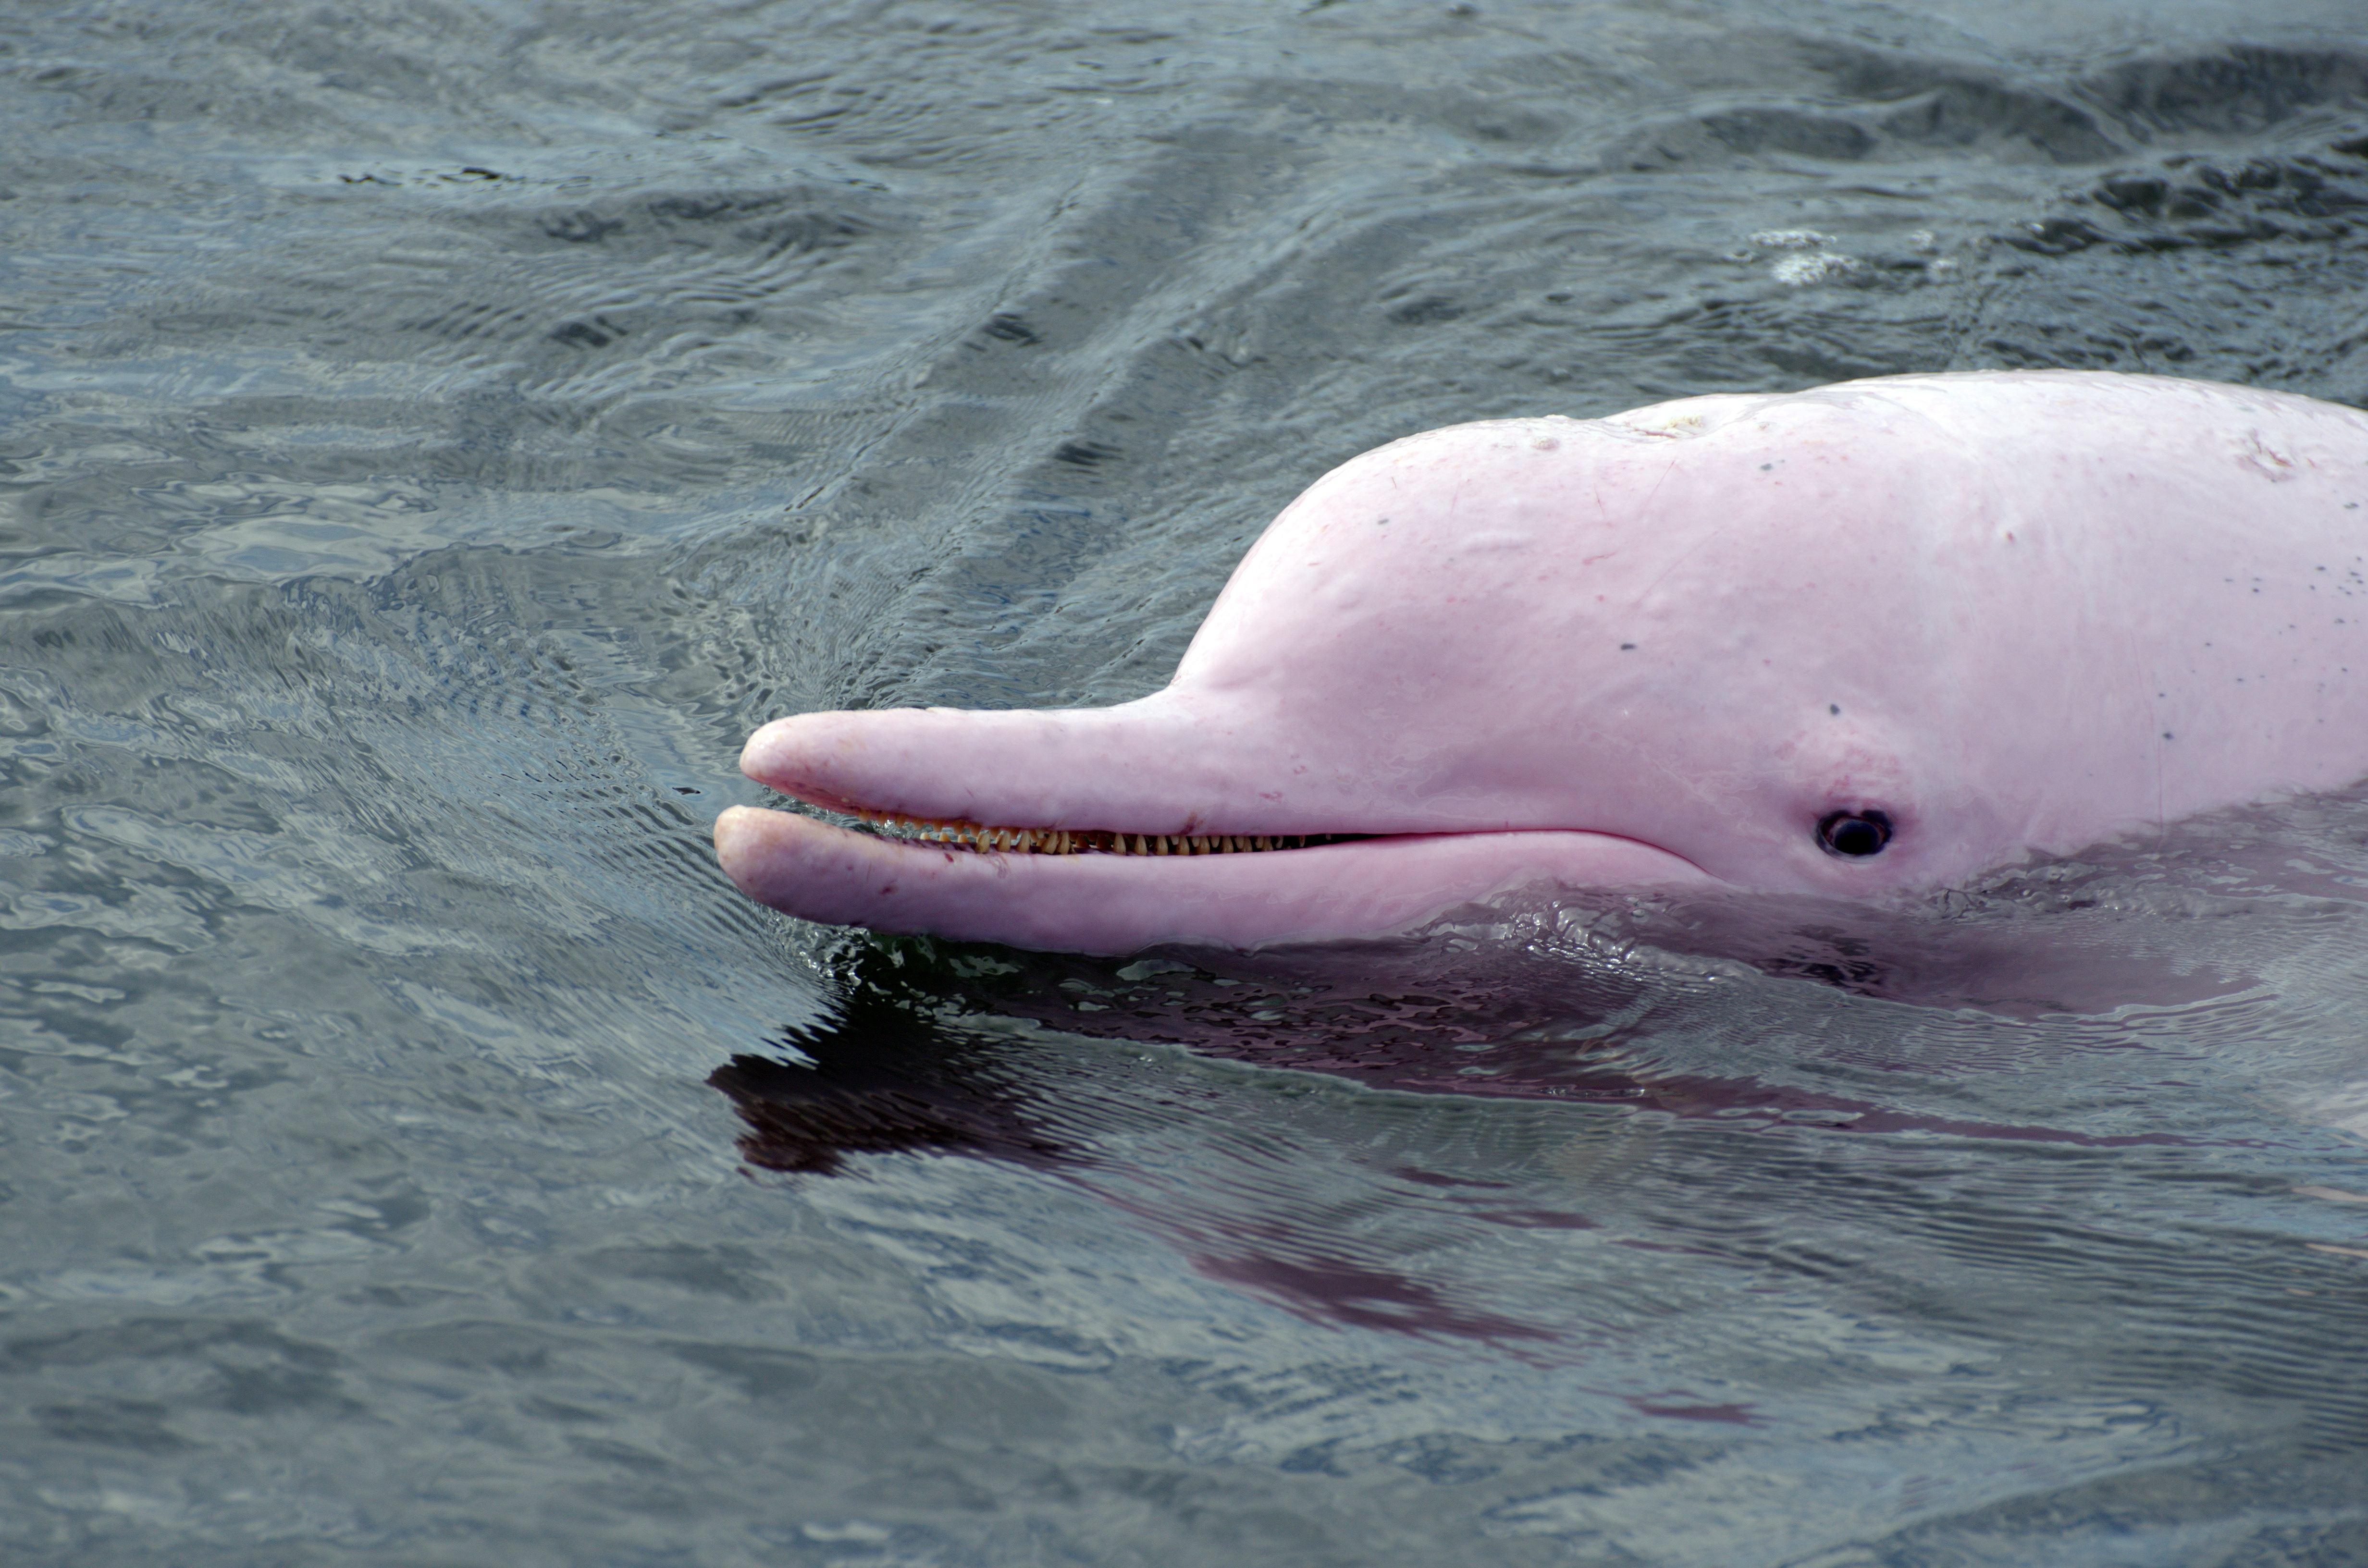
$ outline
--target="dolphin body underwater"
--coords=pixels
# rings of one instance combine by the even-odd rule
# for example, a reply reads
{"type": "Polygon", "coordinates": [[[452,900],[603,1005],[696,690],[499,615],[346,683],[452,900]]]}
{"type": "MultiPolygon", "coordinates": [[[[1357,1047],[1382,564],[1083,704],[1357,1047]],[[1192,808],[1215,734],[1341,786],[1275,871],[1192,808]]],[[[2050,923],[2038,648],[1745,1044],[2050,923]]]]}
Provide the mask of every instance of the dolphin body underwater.
{"type": "Polygon", "coordinates": [[[1859,381],[1791,394],[1694,396],[1593,421],[1545,416],[1468,424],[1407,437],[1333,469],[1285,509],[1245,556],[1162,691],[1113,708],[999,712],[928,709],[802,714],[766,724],[746,744],[743,770],[785,795],[878,825],[852,830],[794,813],[733,807],[714,830],[723,869],[751,896],[808,920],[1104,955],[1172,943],[1242,949],[1388,932],[1511,888],[1713,890],[1896,900],[2250,800],[2349,786],[2368,773],[2368,414],[2288,394],[2112,373],[2042,371],[1935,374],[1859,381]]]}

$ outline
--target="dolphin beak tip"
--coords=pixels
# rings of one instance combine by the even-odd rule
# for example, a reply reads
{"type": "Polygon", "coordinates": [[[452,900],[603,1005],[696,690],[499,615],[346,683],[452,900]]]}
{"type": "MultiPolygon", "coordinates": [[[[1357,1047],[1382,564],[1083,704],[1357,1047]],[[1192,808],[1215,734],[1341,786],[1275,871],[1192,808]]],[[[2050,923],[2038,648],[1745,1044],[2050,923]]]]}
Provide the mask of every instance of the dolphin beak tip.
{"type": "Polygon", "coordinates": [[[753,819],[763,814],[755,808],[734,805],[724,809],[715,821],[712,836],[717,860],[729,877],[746,892],[749,891],[748,880],[741,873],[748,866],[755,850],[758,825],[753,819]]]}
{"type": "Polygon", "coordinates": [[[787,879],[784,874],[799,850],[807,846],[813,835],[801,830],[820,826],[790,813],[738,805],[728,807],[717,817],[713,831],[714,850],[720,866],[735,885],[751,897],[776,905],[787,879]]]}

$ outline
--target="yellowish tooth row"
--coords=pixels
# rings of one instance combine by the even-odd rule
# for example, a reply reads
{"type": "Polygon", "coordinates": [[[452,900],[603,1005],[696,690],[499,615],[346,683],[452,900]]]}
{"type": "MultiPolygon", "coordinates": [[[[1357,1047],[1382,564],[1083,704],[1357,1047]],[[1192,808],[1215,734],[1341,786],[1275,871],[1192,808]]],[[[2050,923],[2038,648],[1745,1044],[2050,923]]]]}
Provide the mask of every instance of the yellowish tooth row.
{"type": "Polygon", "coordinates": [[[906,818],[884,812],[860,811],[857,814],[864,820],[890,829],[899,835],[929,842],[952,844],[987,852],[1073,854],[1084,847],[1077,835],[1064,830],[994,827],[962,822],[906,818]]]}
{"type": "Polygon", "coordinates": [[[1106,853],[1162,856],[1259,852],[1304,846],[1306,835],[1141,835],[1091,831],[996,827],[953,820],[917,819],[862,809],[855,814],[902,837],[962,846],[984,852],[1045,854],[1106,853]]]}
{"type": "Polygon", "coordinates": [[[1304,841],[1298,837],[1229,835],[1153,835],[1110,834],[1085,835],[1110,841],[1091,846],[1104,852],[1134,855],[1191,855],[1258,852],[1285,847],[1297,847],[1304,841]]]}

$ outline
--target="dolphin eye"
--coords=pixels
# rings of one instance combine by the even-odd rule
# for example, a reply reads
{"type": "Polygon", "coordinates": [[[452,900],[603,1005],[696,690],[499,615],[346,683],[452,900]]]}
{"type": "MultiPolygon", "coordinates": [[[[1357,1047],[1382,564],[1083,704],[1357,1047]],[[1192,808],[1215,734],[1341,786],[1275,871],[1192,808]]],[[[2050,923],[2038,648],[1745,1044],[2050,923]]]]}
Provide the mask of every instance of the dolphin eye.
{"type": "Polygon", "coordinates": [[[1892,836],[1892,825],[1887,814],[1878,809],[1860,812],[1837,812],[1827,814],[1816,824],[1818,844],[1829,853],[1849,858],[1871,857],[1882,851],[1892,836]]]}

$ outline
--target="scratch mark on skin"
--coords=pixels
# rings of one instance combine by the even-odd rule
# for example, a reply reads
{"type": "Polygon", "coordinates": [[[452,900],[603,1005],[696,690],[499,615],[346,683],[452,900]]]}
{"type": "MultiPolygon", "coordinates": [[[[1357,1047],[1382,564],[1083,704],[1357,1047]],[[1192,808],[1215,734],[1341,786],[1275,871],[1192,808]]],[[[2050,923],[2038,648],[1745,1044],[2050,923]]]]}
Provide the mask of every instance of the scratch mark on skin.
{"type": "MultiPolygon", "coordinates": [[[[1640,605],[1654,595],[1668,576],[1710,545],[1723,539],[1729,530],[1727,525],[1721,525],[1702,536],[1675,559],[1635,597],[1640,605]]],[[[1637,509],[1642,514],[1679,464],[1674,457],[1668,467],[1656,482],[1637,509]]]]}
{"type": "Polygon", "coordinates": [[[1640,511],[1649,507],[1668,478],[1675,471],[1678,465],[1678,459],[1673,456],[1670,462],[1645,497],[1639,507],[1640,511]]]}

